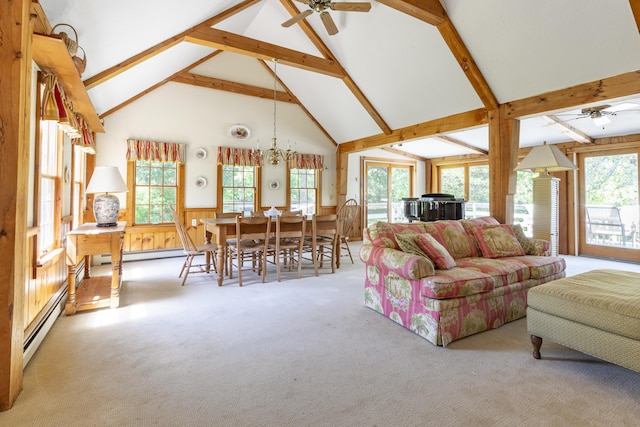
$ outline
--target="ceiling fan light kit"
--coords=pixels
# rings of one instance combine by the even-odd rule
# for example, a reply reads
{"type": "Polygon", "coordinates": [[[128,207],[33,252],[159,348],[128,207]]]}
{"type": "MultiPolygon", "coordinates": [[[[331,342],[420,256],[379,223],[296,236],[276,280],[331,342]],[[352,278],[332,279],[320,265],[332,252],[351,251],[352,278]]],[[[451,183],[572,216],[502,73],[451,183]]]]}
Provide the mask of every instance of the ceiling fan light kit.
{"type": "Polygon", "coordinates": [[[339,31],[333,19],[326,9],[338,11],[353,12],[368,12],[371,8],[371,4],[368,2],[333,2],[329,0],[295,0],[301,3],[308,5],[310,9],[302,12],[281,24],[284,27],[289,27],[305,18],[315,12],[319,14],[322,22],[326,30],[329,35],[335,35],[339,31]]]}

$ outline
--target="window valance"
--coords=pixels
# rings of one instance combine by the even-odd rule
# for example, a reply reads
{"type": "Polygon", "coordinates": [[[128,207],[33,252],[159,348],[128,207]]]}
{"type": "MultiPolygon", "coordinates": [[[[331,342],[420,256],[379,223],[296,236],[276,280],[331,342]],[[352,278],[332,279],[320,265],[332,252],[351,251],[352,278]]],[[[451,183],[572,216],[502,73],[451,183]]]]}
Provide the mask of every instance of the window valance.
{"type": "Polygon", "coordinates": [[[297,153],[290,162],[290,167],[294,169],[313,169],[324,170],[324,156],[320,155],[312,154],[303,154],[297,153]]]}
{"type": "Polygon", "coordinates": [[[185,145],[177,143],[158,142],[134,139],[127,139],[127,160],[131,161],[138,160],[152,161],[171,162],[184,162],[185,156],[185,145]]]}
{"type": "Polygon", "coordinates": [[[256,155],[256,150],[239,148],[225,147],[218,147],[217,164],[220,165],[249,166],[260,166],[259,158],[256,155]]]}

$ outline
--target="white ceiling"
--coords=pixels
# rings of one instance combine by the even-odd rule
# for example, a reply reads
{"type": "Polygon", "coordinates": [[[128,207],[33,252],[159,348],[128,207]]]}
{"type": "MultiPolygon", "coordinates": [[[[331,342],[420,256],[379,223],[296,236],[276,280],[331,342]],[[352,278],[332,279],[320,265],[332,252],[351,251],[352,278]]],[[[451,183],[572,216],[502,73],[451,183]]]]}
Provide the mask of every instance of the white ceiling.
{"type": "MultiPolygon", "coordinates": [[[[628,0],[540,0],[533,2],[506,0],[441,0],[445,10],[498,101],[504,103],[640,69],[640,36],[628,0]]],[[[480,108],[482,103],[436,27],[372,0],[369,13],[330,11],[340,31],[336,36],[328,36],[316,13],[306,19],[338,61],[392,130],[480,108]]],[[[79,43],[87,53],[87,67],[82,79],[89,78],[242,2],[238,0],[190,0],[188,4],[153,0],[116,0],[99,2],[78,0],[40,0],[51,23],[71,23],[77,31],[79,43]]],[[[341,79],[280,64],[277,69],[279,78],[337,144],[380,134],[382,130],[341,79]]],[[[211,53],[215,49],[183,42],[89,90],[89,95],[98,113],[105,113],[211,53]]],[[[322,56],[297,24],[284,29],[280,24],[291,17],[278,0],[264,0],[212,27],[316,56],[322,56]]],[[[273,89],[273,78],[256,59],[227,52],[215,56],[191,71],[197,74],[273,89]]],[[[589,118],[576,118],[583,105],[571,111],[553,112],[577,129],[593,138],[640,133],[640,93],[637,98],[606,101],[612,105],[622,101],[638,103],[638,108],[618,113],[605,128],[595,126],[589,118]]],[[[535,116],[521,122],[521,146],[570,141],[568,136],[535,116]]],[[[474,153],[469,149],[431,139],[405,142],[398,149],[427,158],[474,153]]],[[[452,138],[484,150],[488,150],[488,133],[485,127],[448,134],[452,138]]],[[[300,10],[306,10],[306,4],[295,3],[300,10]]]]}

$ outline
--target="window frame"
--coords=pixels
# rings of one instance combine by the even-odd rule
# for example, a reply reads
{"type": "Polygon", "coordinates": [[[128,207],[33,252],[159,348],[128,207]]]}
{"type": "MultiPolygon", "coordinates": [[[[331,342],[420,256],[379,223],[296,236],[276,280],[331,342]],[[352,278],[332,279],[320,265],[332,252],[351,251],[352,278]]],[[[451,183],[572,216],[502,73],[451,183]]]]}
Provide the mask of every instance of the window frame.
{"type": "MultiPolygon", "coordinates": [[[[262,178],[261,180],[262,170],[260,166],[251,166],[229,165],[218,164],[217,169],[217,189],[216,187],[217,194],[216,199],[217,205],[216,212],[224,212],[224,189],[228,187],[223,186],[223,169],[226,165],[234,168],[238,167],[247,168],[254,168],[254,196],[253,211],[255,212],[259,210],[261,205],[261,198],[262,178]]],[[[241,187],[245,189],[250,187],[241,187]]]]}
{"type": "MultiPolygon", "coordinates": [[[[319,198],[322,193],[321,191],[322,175],[322,170],[315,169],[311,169],[291,168],[287,162],[287,175],[286,198],[287,202],[286,209],[289,210],[293,210],[291,197],[292,193],[291,180],[291,175],[292,171],[296,170],[301,171],[313,171],[314,177],[315,187],[312,188],[315,193],[314,213],[319,213],[320,203],[319,198]]],[[[308,189],[312,187],[295,187],[301,189],[308,189]]]]}

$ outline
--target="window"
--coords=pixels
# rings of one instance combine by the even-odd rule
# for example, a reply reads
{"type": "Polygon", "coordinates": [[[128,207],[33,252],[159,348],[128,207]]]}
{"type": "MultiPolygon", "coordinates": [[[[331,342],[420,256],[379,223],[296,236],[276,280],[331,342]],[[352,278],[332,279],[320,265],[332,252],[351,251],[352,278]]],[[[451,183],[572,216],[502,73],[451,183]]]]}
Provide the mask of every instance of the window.
{"type": "Polygon", "coordinates": [[[257,184],[256,173],[256,167],[249,166],[221,165],[219,171],[221,174],[222,212],[251,212],[257,210],[255,205],[257,184]]]}
{"type": "Polygon", "coordinates": [[[153,224],[174,223],[168,205],[177,205],[178,183],[178,167],[176,162],[166,162],[137,160],[135,163],[135,181],[134,185],[135,189],[135,215],[134,224],[153,224]]]}
{"type": "Polygon", "coordinates": [[[289,174],[289,181],[290,195],[289,200],[290,210],[297,210],[301,209],[305,215],[310,215],[316,213],[317,209],[318,179],[318,172],[314,169],[297,169],[291,168],[289,174]]]}
{"type": "Polygon", "coordinates": [[[415,163],[410,164],[390,161],[386,162],[382,159],[373,159],[363,158],[363,165],[366,198],[364,203],[366,223],[367,227],[378,221],[393,222],[405,222],[403,198],[410,197],[413,193],[415,163]]]}
{"type": "Polygon", "coordinates": [[[39,250],[39,254],[42,255],[54,248],[56,238],[55,234],[56,206],[56,186],[58,171],[58,140],[60,132],[57,123],[53,121],[40,121],[40,163],[39,186],[39,205],[37,226],[39,226],[39,239],[38,244],[39,250]]]}

